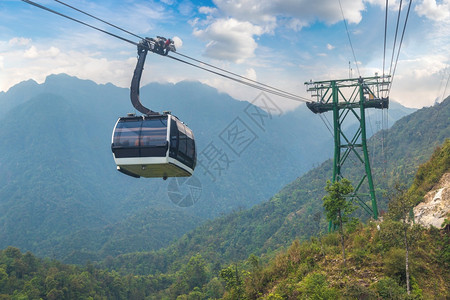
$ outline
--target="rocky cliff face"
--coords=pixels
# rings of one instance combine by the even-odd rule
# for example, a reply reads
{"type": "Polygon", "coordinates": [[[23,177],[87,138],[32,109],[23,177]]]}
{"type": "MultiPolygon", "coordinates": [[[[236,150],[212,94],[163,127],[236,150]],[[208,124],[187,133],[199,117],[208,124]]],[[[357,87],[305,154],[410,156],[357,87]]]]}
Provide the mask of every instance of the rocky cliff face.
{"type": "Polygon", "coordinates": [[[414,208],[414,212],[415,222],[422,225],[426,227],[434,226],[435,227],[440,228],[446,218],[449,218],[450,210],[450,173],[445,173],[442,177],[439,182],[431,191],[426,194],[424,198],[424,202],[421,203],[414,208]]]}

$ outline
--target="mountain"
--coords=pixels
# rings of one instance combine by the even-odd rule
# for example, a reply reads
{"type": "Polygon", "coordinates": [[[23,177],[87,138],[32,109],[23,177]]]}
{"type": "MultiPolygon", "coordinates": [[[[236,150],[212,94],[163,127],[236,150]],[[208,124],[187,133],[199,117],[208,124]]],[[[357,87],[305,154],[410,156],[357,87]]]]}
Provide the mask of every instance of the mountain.
{"type": "MultiPolygon", "coordinates": [[[[248,102],[236,101],[229,96],[198,82],[182,82],[175,84],[150,84],[141,88],[142,102],[156,111],[170,110],[193,129],[196,138],[199,162],[192,181],[139,179],[130,178],[116,171],[110,148],[111,131],[118,117],[132,111],[129,99],[129,90],[116,87],[111,84],[102,85],[61,74],[49,76],[43,84],[27,81],[19,84],[0,96],[0,119],[3,125],[0,129],[0,165],[3,171],[0,175],[0,208],[3,213],[0,218],[0,247],[12,245],[39,255],[65,259],[73,263],[136,251],[147,251],[161,248],[203,222],[234,210],[249,207],[266,200],[295,178],[331,156],[332,138],[320,119],[302,105],[293,111],[283,113],[267,95],[259,94],[251,102],[269,107],[269,113],[248,102]],[[190,193],[192,185],[199,191],[193,205],[175,205],[176,200],[168,196],[176,192],[184,196],[190,193]],[[236,132],[244,134],[237,138],[236,132]]],[[[401,107],[391,110],[392,115],[403,115],[410,110],[401,107]]]]}
{"type": "MultiPolygon", "coordinates": [[[[405,270],[405,252],[403,243],[392,220],[386,217],[384,221],[354,224],[346,228],[346,244],[347,265],[343,267],[338,233],[329,233],[300,242],[296,240],[285,249],[277,250],[269,257],[258,257],[254,255],[243,261],[236,261],[231,265],[221,266],[207,261],[199,254],[194,255],[184,264],[180,264],[168,274],[136,275],[142,265],[135,261],[131,264],[135,269],[124,275],[112,270],[97,268],[91,263],[81,266],[67,265],[55,260],[37,258],[31,252],[23,253],[17,248],[9,247],[0,251],[0,296],[5,299],[82,299],[86,298],[101,299],[411,299],[448,299],[450,295],[450,247],[448,230],[426,229],[416,225],[410,227],[410,235],[415,237],[409,243],[411,295],[406,293],[405,270]]],[[[436,148],[430,160],[419,167],[412,185],[407,192],[409,197],[421,201],[429,195],[450,187],[450,138],[440,147],[436,148]]]]}
{"type": "MultiPolygon", "coordinates": [[[[318,298],[349,299],[407,299],[411,298],[430,299],[447,299],[450,295],[450,285],[447,279],[450,275],[450,255],[449,232],[440,227],[427,228],[412,224],[408,225],[411,295],[407,295],[405,269],[405,246],[403,242],[403,235],[396,232],[399,228],[388,214],[383,221],[371,222],[366,226],[358,226],[347,230],[346,249],[349,265],[343,268],[336,241],[339,237],[337,233],[315,238],[300,244],[297,240],[287,249],[278,253],[276,258],[263,266],[253,264],[246,276],[239,290],[236,286],[229,288],[224,299],[232,299],[231,295],[241,292],[238,298],[251,299],[268,297],[290,299],[318,298]]],[[[423,204],[426,199],[450,189],[450,139],[447,138],[443,145],[437,148],[429,160],[420,166],[409,189],[405,190],[406,197],[420,203],[414,210],[423,204]]],[[[429,210],[420,213],[428,213],[430,218],[433,213],[429,210]]],[[[438,211],[435,206],[434,214],[438,211]]]]}
{"type": "MultiPolygon", "coordinates": [[[[271,257],[274,250],[289,246],[296,239],[304,240],[324,232],[327,227],[323,214],[322,201],[326,181],[330,179],[332,174],[332,161],[328,160],[317,168],[313,169],[286,186],[269,200],[246,210],[241,210],[205,223],[194,230],[188,233],[167,248],[155,252],[127,254],[104,262],[103,266],[126,273],[156,274],[168,272],[188,262],[191,257],[200,254],[205,260],[213,265],[221,265],[246,259],[252,254],[271,257]],[[132,270],[127,266],[133,266],[132,270]]],[[[396,183],[411,184],[420,164],[425,162],[437,147],[450,137],[450,97],[443,102],[432,107],[424,108],[397,121],[387,133],[380,132],[370,139],[369,144],[375,144],[374,153],[381,154],[374,156],[373,175],[377,187],[378,205],[381,212],[387,210],[388,195],[396,183]],[[386,136],[386,157],[381,156],[382,146],[379,142],[382,135],[386,136]],[[388,162],[383,162],[387,158],[388,162]]],[[[369,218],[360,207],[356,213],[364,221],[369,218]]]]}

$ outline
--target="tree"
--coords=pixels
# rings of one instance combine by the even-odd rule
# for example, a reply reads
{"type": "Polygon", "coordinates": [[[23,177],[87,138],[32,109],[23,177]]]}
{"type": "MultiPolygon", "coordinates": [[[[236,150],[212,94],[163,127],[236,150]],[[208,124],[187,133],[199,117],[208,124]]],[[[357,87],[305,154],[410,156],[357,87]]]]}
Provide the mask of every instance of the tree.
{"type": "Polygon", "coordinates": [[[238,266],[234,264],[234,267],[230,266],[220,271],[220,276],[226,283],[226,290],[230,293],[228,298],[233,299],[244,299],[244,272],[238,270],[238,266]]]}
{"type": "Polygon", "coordinates": [[[409,217],[411,211],[415,205],[415,202],[411,196],[397,183],[394,188],[395,188],[395,194],[391,198],[389,204],[389,210],[387,216],[389,220],[393,221],[393,224],[397,226],[401,233],[405,250],[405,271],[407,294],[410,295],[410,289],[409,256],[411,242],[411,226],[408,221],[409,217]]]}
{"type": "Polygon", "coordinates": [[[205,261],[200,254],[191,257],[188,263],[184,269],[184,275],[186,282],[189,286],[189,290],[193,290],[196,287],[202,288],[204,284],[208,283],[208,270],[205,261]]]}
{"type": "Polygon", "coordinates": [[[343,227],[345,223],[349,222],[349,216],[356,208],[349,197],[346,197],[354,190],[349,180],[344,177],[342,180],[331,183],[328,179],[325,189],[328,193],[327,195],[323,197],[323,206],[326,212],[326,216],[327,220],[331,222],[334,227],[339,229],[341,240],[342,252],[344,268],[346,266],[345,247],[345,239],[343,227]]]}

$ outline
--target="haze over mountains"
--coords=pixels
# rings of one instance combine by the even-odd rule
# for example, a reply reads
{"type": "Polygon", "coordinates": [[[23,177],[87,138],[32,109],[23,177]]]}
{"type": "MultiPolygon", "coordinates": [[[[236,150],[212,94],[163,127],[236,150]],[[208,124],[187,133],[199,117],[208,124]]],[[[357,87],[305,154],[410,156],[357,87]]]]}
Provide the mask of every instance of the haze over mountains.
{"type": "MultiPolygon", "coordinates": [[[[266,103],[272,110],[268,113],[246,102],[241,102],[197,82],[183,82],[176,84],[150,84],[141,89],[142,102],[156,111],[170,110],[194,130],[200,164],[195,171],[195,182],[151,180],[130,178],[116,171],[110,149],[111,131],[118,117],[133,111],[129,99],[129,90],[116,87],[110,84],[102,85],[64,75],[52,75],[41,85],[31,81],[21,83],[0,95],[0,121],[0,168],[0,248],[12,245],[39,255],[66,258],[75,252],[115,255],[128,252],[158,249],[208,219],[241,207],[247,208],[268,199],[285,185],[332,155],[332,137],[320,119],[302,105],[294,111],[282,114],[268,96],[255,94],[254,104],[266,103]],[[238,144],[229,138],[230,132],[239,128],[245,131],[245,139],[238,144]],[[192,193],[194,203],[180,202],[177,206],[174,202],[192,193]],[[208,160],[212,151],[220,158],[214,161],[208,160]]],[[[390,110],[391,122],[413,111],[393,103],[390,110]]]]}

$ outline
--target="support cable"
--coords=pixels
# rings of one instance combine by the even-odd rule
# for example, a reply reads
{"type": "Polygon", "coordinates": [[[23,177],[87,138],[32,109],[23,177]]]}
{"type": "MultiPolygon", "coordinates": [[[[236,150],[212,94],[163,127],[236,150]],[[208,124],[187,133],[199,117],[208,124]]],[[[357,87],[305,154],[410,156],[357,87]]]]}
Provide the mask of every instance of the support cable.
{"type": "Polygon", "coordinates": [[[399,45],[395,63],[394,68],[391,79],[391,81],[389,89],[389,93],[392,86],[392,82],[393,82],[396,70],[399,57],[403,40],[406,29],[407,24],[411,6],[412,2],[412,0],[410,0],[405,20],[401,38],[399,45]]]}
{"type": "MultiPolygon", "coordinates": [[[[202,64],[232,75],[240,78],[274,90],[295,97],[303,98],[306,102],[310,100],[299,96],[276,88],[266,84],[261,83],[241,75],[226,70],[222,68],[217,67],[213,65],[202,61],[181,53],[177,52],[173,52],[173,53],[202,64]]],[[[70,8],[86,15],[106,24],[122,31],[136,37],[141,39],[145,39],[145,38],[131,32],[97,17],[84,11],[70,5],[62,1],[58,0],[54,0],[54,1],[66,6],[70,8]]]]}
{"type": "Polygon", "coordinates": [[[385,75],[385,66],[386,48],[387,33],[388,15],[388,0],[386,0],[385,18],[384,38],[384,42],[383,59],[383,79],[385,75]]]}
{"type": "Polygon", "coordinates": [[[167,57],[172,59],[189,65],[200,69],[204,70],[231,80],[260,90],[269,93],[292,100],[302,102],[310,102],[310,100],[309,99],[298,96],[291,96],[287,94],[284,92],[278,92],[272,89],[266,88],[241,80],[232,77],[206,68],[180,59],[170,55],[167,55],[167,57]]]}
{"type": "MultiPolygon", "coordinates": [[[[232,75],[239,78],[252,82],[253,84],[212,70],[183,60],[169,55],[166,56],[175,60],[220,76],[262,91],[285,98],[296,101],[305,102],[309,102],[310,100],[304,97],[299,96],[268,85],[237,74],[215,66],[201,61],[180,53],[174,52],[179,55],[215,69],[232,75]]],[[[137,46],[137,43],[87,23],[66,15],[44,6],[30,0],[21,0],[24,2],[34,6],[58,15],[91,28],[137,46]]],[[[57,2],[70,8],[86,15],[124,32],[141,39],[145,39],[144,38],[122,28],[72,6],[59,0],[54,0],[57,2]]]]}
{"type": "Polygon", "coordinates": [[[383,80],[384,82],[385,72],[385,67],[386,49],[387,34],[388,16],[388,0],[386,0],[385,18],[384,39],[383,57],[383,73],[382,71],[383,76],[383,80]]]}
{"type": "Polygon", "coordinates": [[[351,40],[347,24],[343,11],[342,7],[341,2],[342,1],[338,0],[340,8],[340,9],[343,19],[347,34],[347,35],[351,48],[354,60],[355,60],[355,65],[356,65],[359,77],[361,77],[360,70],[359,71],[358,61],[357,61],[353,46],[351,40]]]}
{"type": "Polygon", "coordinates": [[[323,114],[318,114],[321,119],[330,133],[333,138],[334,138],[334,135],[330,127],[327,123],[327,122],[329,123],[328,119],[325,119],[327,118],[321,115],[323,114]]]}
{"type": "Polygon", "coordinates": [[[292,96],[301,98],[305,100],[306,101],[311,101],[308,99],[300,96],[287,92],[281,90],[266,84],[261,83],[244,76],[231,72],[226,70],[207,63],[188,56],[184,54],[177,52],[173,53],[184,57],[197,62],[213,68],[232,75],[243,79],[266,87],[292,96]]]}
{"type": "Polygon", "coordinates": [[[138,45],[138,43],[109,32],[102,29],[89,24],[79,20],[66,15],[49,8],[32,1],[28,0],[22,0],[22,1],[34,6],[50,12],[58,15],[68,19],[86,26],[104,33],[119,39],[123,41],[127,42],[136,46],[138,45]]]}
{"type": "MultiPolygon", "coordinates": [[[[397,40],[398,30],[399,25],[400,21],[400,18],[402,6],[402,0],[400,0],[399,5],[399,10],[397,18],[395,34],[394,39],[392,54],[391,58],[389,74],[390,76],[392,73],[392,67],[394,59],[395,52],[397,40]]],[[[392,80],[391,81],[392,83],[392,80]]]]}
{"type": "Polygon", "coordinates": [[[450,72],[449,75],[447,79],[446,84],[444,88],[441,100],[441,102],[443,101],[446,94],[446,92],[450,79],[450,72]]]}
{"type": "Polygon", "coordinates": [[[108,22],[93,15],[81,10],[66,3],[62,1],[58,0],[54,0],[54,1],[66,6],[70,8],[86,15],[97,20],[122,31],[136,37],[140,39],[144,39],[144,38],[131,32],[124,29],[120,27],[108,22]]]}

